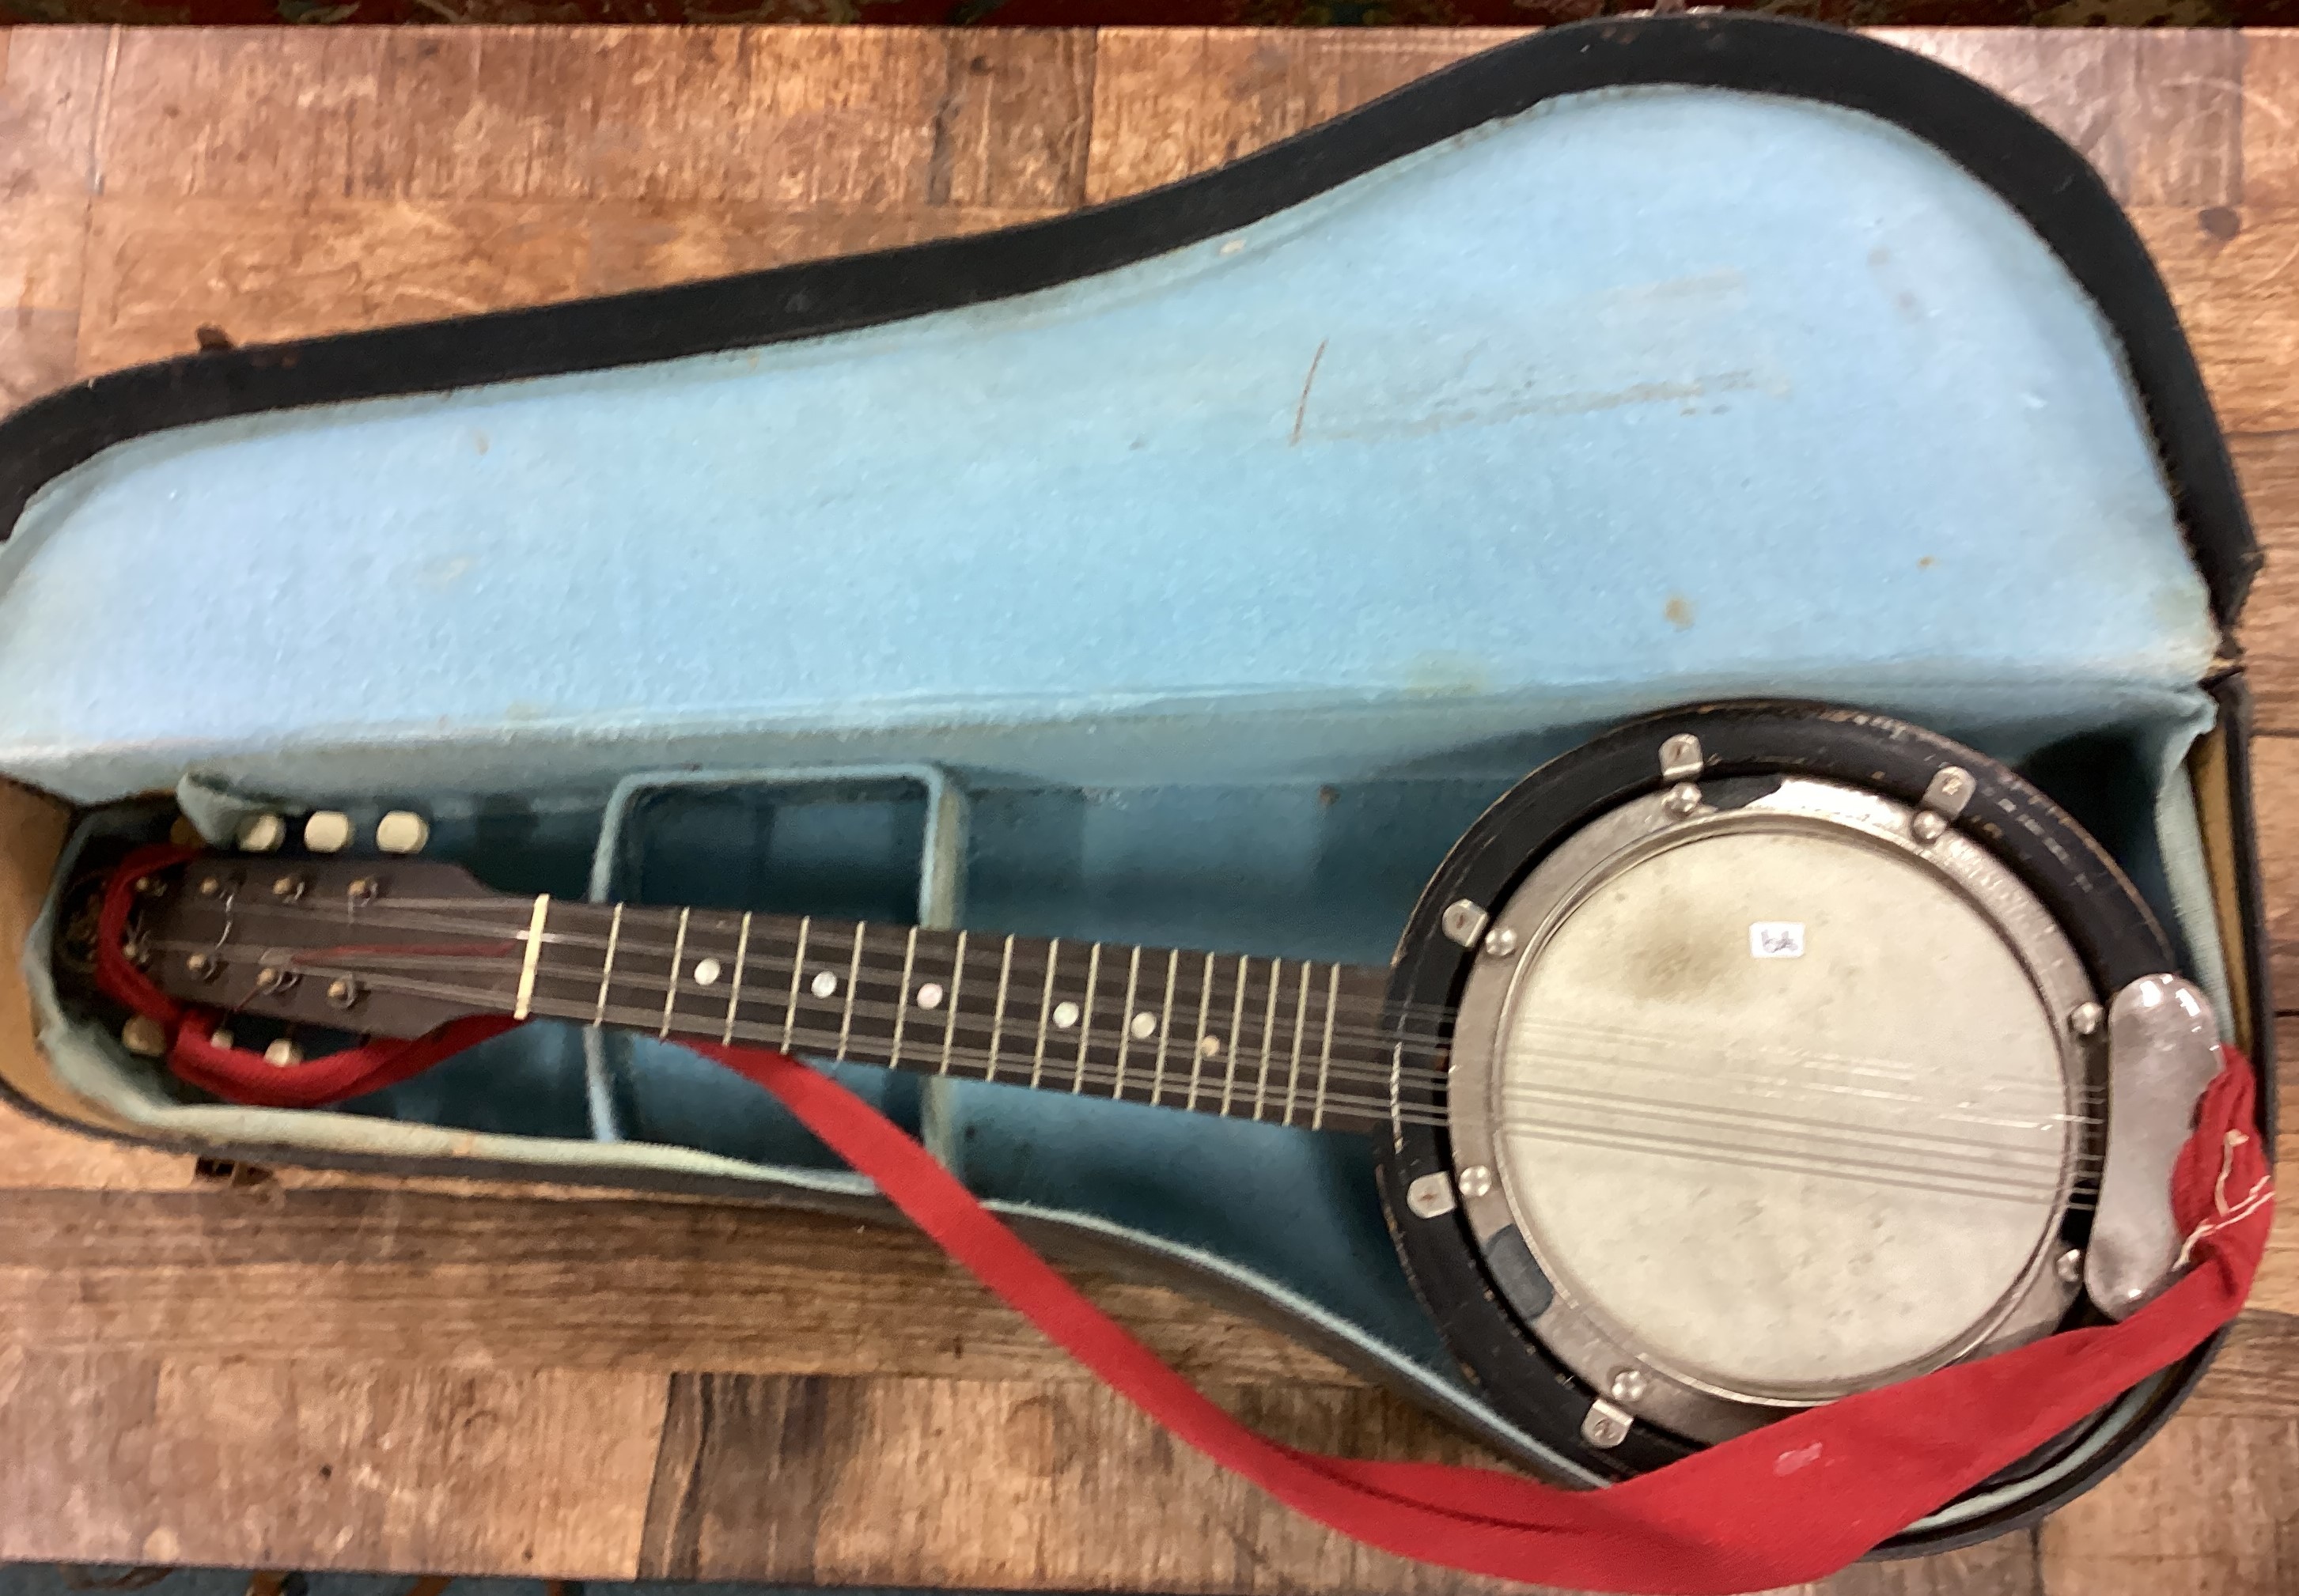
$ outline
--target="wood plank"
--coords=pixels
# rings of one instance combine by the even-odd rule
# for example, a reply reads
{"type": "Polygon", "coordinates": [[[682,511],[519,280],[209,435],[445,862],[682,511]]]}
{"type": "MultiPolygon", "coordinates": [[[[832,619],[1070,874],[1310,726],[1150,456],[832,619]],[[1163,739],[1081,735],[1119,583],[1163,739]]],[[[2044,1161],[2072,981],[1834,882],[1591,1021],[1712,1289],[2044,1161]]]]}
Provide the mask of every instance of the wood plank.
{"type": "Polygon", "coordinates": [[[92,178],[93,154],[108,34],[98,29],[60,29],[0,35],[0,414],[71,380],[74,373],[82,250],[92,178]]]}
{"type": "Polygon", "coordinates": [[[1281,35],[1259,29],[1108,29],[1101,32],[1094,81],[1086,198],[1097,203],[1210,169],[1331,118],[1465,56],[1519,36],[1522,30],[1489,29],[1312,31],[1281,35]]]}
{"type": "MultiPolygon", "coordinates": [[[[1433,1592],[1526,1589],[1436,1570],[1368,1551],[1298,1516],[1181,1448],[1102,1387],[1023,1381],[784,1380],[698,1377],[676,1379],[640,1567],[642,1576],[905,1586],[930,1584],[1236,1592],[1433,1592]],[[766,1534],[752,1531],[767,1500],[775,1502],[766,1534]]],[[[1477,1456],[1465,1443],[1384,1393],[1252,1386],[1212,1392],[1231,1410],[1297,1444],[1365,1454],[1468,1462],[1477,1456]]]]}
{"type": "MultiPolygon", "coordinates": [[[[2235,434],[2228,442],[2257,539],[2267,562],[2254,581],[2238,634],[2254,699],[2256,725],[2263,732],[2299,732],[2299,427],[2273,433],[2235,434]]],[[[2262,772],[2259,775],[2260,817],[2264,826],[2275,797],[2295,790],[2262,772]]],[[[2270,889],[2270,912],[2286,904],[2299,909],[2299,896],[2283,897],[2270,889]]],[[[2278,974],[2278,987],[2299,1004],[2299,988],[2278,974]]],[[[2299,839],[2282,837],[2274,847],[2299,846],[2299,839]]],[[[2289,892],[2299,895],[2299,880],[2287,880],[2289,892]]]]}
{"type": "Polygon", "coordinates": [[[2299,211],[2283,210],[2197,211],[2142,207],[2131,212],[2133,221],[2162,272],[2202,368],[2222,426],[2231,434],[2274,433],[2299,426],[2299,390],[2290,375],[2299,363],[2299,211]]]}
{"type": "MultiPolygon", "coordinates": [[[[293,1319],[300,1340],[352,1360],[467,1367],[1029,1377],[1072,1384],[1090,1377],[911,1231],[761,1207],[609,1198],[534,1202],[406,1189],[290,1186],[275,1180],[244,1188],[212,1183],[177,1192],[13,1190],[0,1233],[0,1344],[225,1358],[261,1356],[273,1347],[279,1320],[293,1319]]],[[[1287,1337],[1168,1290],[1086,1275],[1089,1291],[1186,1373],[1348,1388],[1362,1382],[1287,1337]]]]}
{"type": "MultiPolygon", "coordinates": [[[[2287,795],[2299,793],[2299,737],[2289,735],[2255,736],[2251,746],[2255,790],[2255,814],[2261,857],[2272,987],[2278,1007],[2299,1005],[2299,805],[2288,801],[2287,795]]],[[[2286,715],[2299,709],[2299,704],[2287,699],[2283,706],[2286,715]]],[[[2267,718],[2266,706],[2262,706],[2262,719],[2267,718]]]]}
{"type": "Polygon", "coordinates": [[[214,1360],[102,1350],[0,1349],[0,1559],[420,1571],[479,1567],[526,1574],[626,1578],[634,1569],[665,1402],[662,1376],[426,1369],[354,1364],[309,1341],[292,1311],[267,1319],[273,1346],[268,1358],[214,1360]],[[283,1358],[279,1350],[306,1344],[315,1355],[283,1358]]]}
{"type": "Polygon", "coordinates": [[[535,202],[743,200],[791,206],[902,210],[940,203],[1029,208],[1076,204],[1082,195],[1094,39],[1080,32],[957,36],[911,29],[217,29],[182,35],[125,32],[101,153],[108,197],[243,200],[268,206],[345,200],[535,202]]]}
{"type": "Polygon", "coordinates": [[[1983,28],[1892,29],[1872,29],[1872,36],[1942,62],[1997,90],[2056,131],[2090,161],[2120,203],[2136,206],[2225,207],[2244,203],[2244,37],[2228,29],[2101,29],[2075,32],[1983,28]]]}
{"type": "Polygon", "coordinates": [[[2045,1589],[2104,1596],[2282,1596],[2299,1587],[2299,1542],[2292,1542],[2287,1526],[2299,1517],[2299,1422],[2289,1418],[2193,1417],[2176,1416],[2147,1446],[2104,1484],[2045,1522],[2040,1534],[2045,1589]]]}
{"type": "Polygon", "coordinates": [[[2299,29],[2254,29],[2244,33],[2243,167],[2245,203],[2260,207],[2299,207],[2299,29]]]}
{"type": "MultiPolygon", "coordinates": [[[[2275,1220],[2246,1310],[2299,1316],[2299,1204],[2278,1203],[2275,1220]]],[[[2278,1112],[2277,1168],[2279,1176],[2299,1166],[2299,1119],[2291,1112],[2299,1091],[2299,1016],[2282,1015],[2277,1021],[2277,1084],[2278,1112]]]]}

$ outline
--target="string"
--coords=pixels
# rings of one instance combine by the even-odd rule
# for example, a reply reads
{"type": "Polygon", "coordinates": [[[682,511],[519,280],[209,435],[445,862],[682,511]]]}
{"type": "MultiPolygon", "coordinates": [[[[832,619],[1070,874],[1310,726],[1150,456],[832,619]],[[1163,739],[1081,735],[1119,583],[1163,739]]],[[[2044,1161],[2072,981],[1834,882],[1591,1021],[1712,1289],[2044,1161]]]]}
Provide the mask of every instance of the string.
{"type": "MultiPolygon", "coordinates": [[[[1755,1149],[1633,1131],[1565,1126],[1543,1119],[1504,1119],[1505,1127],[1535,1137],[1681,1156],[1697,1154],[1703,1160],[1976,1198],[2036,1202],[2059,1195],[2063,1182],[2040,1185],[1988,1177],[1986,1171],[1929,1170],[1830,1152],[1755,1149]]],[[[1435,1111],[1345,1093],[1326,1096],[1327,1109],[1354,1110],[1377,1121],[1395,1117],[1414,1124],[1442,1124],[1442,1116],[1435,1111]]],[[[1116,1067],[1088,1060],[1062,1059],[1054,1075],[1082,1086],[1110,1086],[1120,1079],[1116,1067]]],[[[436,996],[461,996],[462,990],[450,985],[392,977],[378,984],[383,988],[436,996]]],[[[609,1006],[610,1022],[632,1030],[653,1030],[660,1017],[653,1011],[609,1006]]],[[[746,1040],[761,1040],[775,1028],[739,1021],[735,1031],[746,1040]]],[[[983,1062],[967,1048],[963,1059],[970,1067],[983,1062]]],[[[1257,1082],[1257,1099],[1274,1088],[1257,1082]]],[[[560,1018],[579,1019],[572,1005],[560,1018]]],[[[1138,1082],[1148,1073],[1140,1069],[1132,1073],[1138,1082]]]]}
{"type": "MultiPolygon", "coordinates": [[[[1917,1073],[1913,1067],[1888,1061],[1786,1048],[1754,1043],[1736,1044],[1736,1051],[1765,1053],[1787,1057],[1808,1076],[1815,1065],[1830,1064],[1854,1072],[1913,1080],[1917,1073]]],[[[1440,1048],[1449,1038],[1445,1030],[1415,1035],[1406,1024],[1367,1026],[1354,1022],[1341,1023],[1337,1018],[1331,1033],[1334,1041],[1384,1050],[1400,1042],[1418,1051],[1440,1048]]],[[[1609,1034],[1641,1050],[1664,1046],[1672,1052],[1682,1052],[1681,1039],[1670,1035],[1615,1030],[1579,1021],[1570,1023],[1556,1022],[1552,1028],[1569,1031],[1577,1043],[1588,1036],[1609,1034]]],[[[1712,1057],[1697,1066],[1682,1066],[1682,1072],[1697,1073],[1705,1077],[1731,1076],[1755,1085],[1809,1087],[1807,1080],[1749,1075],[1747,1071],[1716,1068],[1712,1057]]],[[[866,968],[875,979],[899,968],[890,955],[882,961],[865,942],[860,958],[847,961],[856,975],[866,968]]],[[[792,972],[792,963],[768,952],[746,962],[746,968],[776,979],[792,972]]],[[[586,937],[576,932],[546,932],[544,941],[569,947],[605,947],[605,939],[586,937]]],[[[634,938],[624,948],[639,957],[648,954],[668,955],[673,949],[634,938]]],[[[1617,1067],[1634,1068],[1650,1072],[1664,1069],[1653,1063],[1649,1054],[1643,1057],[1614,1061],[1617,1067]]],[[[2104,1087],[2079,1082],[2073,1094],[2080,1100],[2100,1101],[2104,1087]]],[[[666,977],[626,976],[622,980],[634,984],[651,981],[658,989],[668,992],[672,982],[666,977]]],[[[468,900],[390,900],[402,908],[436,902],[469,909],[468,900]]],[[[1417,1006],[1437,1016],[1440,1024],[1450,1020],[1452,1011],[1432,1005],[1405,1005],[1400,1019],[1417,1006]]],[[[1850,1095],[1888,1097],[1892,1095],[1849,1086],[1823,1088],[1850,1095]]],[[[1984,1083],[1980,1090],[1991,1093],[2021,1090],[2017,1083],[1984,1083]]],[[[441,929],[437,920],[414,922],[398,921],[401,929],[441,929]]],[[[390,923],[376,915],[371,905],[356,911],[346,910],[347,918],[355,914],[365,915],[370,923],[390,923]]],[[[2097,1118],[2062,1114],[2056,1118],[2085,1123],[2097,1123],[2097,1118]]],[[[994,935],[983,940],[984,958],[998,942],[994,935]]],[[[514,910],[518,905],[488,903],[479,908],[514,910]]],[[[959,963],[951,979],[962,981],[967,964],[959,963]]],[[[1217,966],[1239,955],[1212,955],[1217,966]]],[[[562,972],[552,972],[553,979],[588,979],[562,972]]],[[[1520,1018],[1519,1023],[1531,1029],[1543,1022],[1520,1018]]],[[[1208,957],[1199,953],[1189,955],[1194,963],[1208,957]]],[[[282,907],[258,902],[255,910],[282,907]]],[[[1209,985],[1200,988],[1200,997],[1211,996],[1209,985]]],[[[1925,1099],[1902,1096],[1899,1100],[1920,1103],[1925,1099]]],[[[895,976],[896,991],[902,991],[900,977],[895,976]]],[[[1423,1071],[1429,1067],[1415,1065],[1406,1068],[1423,1071]]],[[[1050,963],[1040,974],[1050,974],[1053,967],[1050,963]]],[[[1279,962],[1271,961],[1273,980],[1279,962]]],[[[1390,1071],[1385,1066],[1379,1072],[1387,1079],[1390,1071]]],[[[2039,1111],[2031,1111],[2026,1117],[2032,1121],[2039,1111]]],[[[2065,1100],[2065,1088],[2054,1096],[2065,1100]]],[[[832,938],[826,941],[846,941],[843,938],[832,938]]],[[[1175,950],[1154,950],[1173,955],[1175,950]]]]}
{"type": "MultiPolygon", "coordinates": [[[[474,905],[461,899],[421,900],[397,899],[380,911],[373,903],[345,911],[347,922],[395,929],[513,931],[513,924],[473,926],[449,918],[398,914],[392,910],[420,909],[433,903],[452,906],[463,912],[516,911],[523,906],[510,901],[474,905]]],[[[1738,1043],[1734,1050],[1786,1056],[1806,1076],[1817,1066],[1831,1066],[1855,1073],[1910,1081],[1920,1072],[1913,1066],[1885,1060],[1793,1049],[1758,1043],[1738,1043]]],[[[1336,1021],[1330,1030],[1334,1041],[1385,1050],[1400,1043],[1414,1050],[1436,1050],[1450,1040],[1448,1029],[1415,1033],[1408,1023],[1372,1025],[1336,1021]]],[[[1639,1049],[1663,1048],[1670,1054],[1684,1053],[1681,1038],[1666,1033],[1641,1033],[1581,1022],[1547,1022],[1521,1017],[1518,1022],[1524,1029],[1548,1028],[1570,1033],[1574,1040],[1606,1035],[1639,1049]]],[[[843,962],[858,974],[866,969],[875,980],[892,973],[895,989],[901,992],[901,962],[880,955],[865,942],[859,960],[824,960],[825,969],[843,962]]],[[[1719,1070],[1712,1059],[1681,1071],[1710,1078],[1727,1074],[1756,1085],[1808,1087],[1809,1080],[1750,1075],[1747,1071],[1719,1070]]],[[[952,972],[953,981],[996,966],[1000,940],[994,933],[982,939],[980,955],[969,953],[952,972]]],[[[744,976],[755,972],[776,980],[792,973],[793,963],[768,950],[745,961],[744,976]]],[[[544,942],[573,947],[605,947],[607,939],[545,930],[544,942]]],[[[618,952],[638,957],[671,955],[672,947],[635,938],[623,939],[618,952]]],[[[235,906],[235,913],[289,913],[300,921],[312,917],[313,911],[260,900],[246,906],[235,906]]],[[[1453,1012],[1440,1005],[1406,1005],[1390,1011],[1408,1022],[1417,1010],[1448,1024],[1453,1012]]],[[[673,984],[668,976],[652,977],[634,973],[618,977],[618,984],[648,985],[668,993],[673,984]]],[[[1615,1061],[1618,1066],[1662,1072],[1648,1052],[1642,1057],[1615,1061]]],[[[1873,1089],[1846,1086],[1822,1088],[1850,1095],[1889,1097],[1873,1089]]],[[[2074,1096],[2097,1102],[2104,1088],[2079,1082],[2074,1096]]],[[[1205,953],[1159,949],[1155,953],[1180,955],[1188,963],[1203,963],[1205,953]]],[[[1984,1083],[1980,1089],[1991,1093],[2021,1090],[2016,1083],[1984,1083]]],[[[1244,955],[1213,955],[1217,969],[1244,955]]],[[[552,971],[552,979],[583,980],[588,976],[552,971]]],[[[1412,1064],[1405,1069],[1441,1077],[1442,1071],[1412,1064]]],[[[2096,1123],[2096,1118],[2062,1115],[2086,1123],[2096,1123]]],[[[826,938],[826,944],[851,942],[851,938],[826,938]]],[[[1212,987],[1201,985],[1200,996],[1210,996],[1212,987]]],[[[937,959],[930,973],[939,974],[942,961],[937,959]]],[[[516,928],[519,939],[525,940],[524,925],[516,928]]],[[[1323,997],[1313,981],[1310,995],[1323,997]]],[[[1324,1030],[1322,1013],[1317,1022],[1322,1038],[1324,1030]]],[[[1902,1097],[1903,1101],[1923,1103],[1921,1098],[1902,1097]]],[[[1050,973],[1051,963],[1035,973],[1050,973]]],[[[1390,1073],[1385,1065],[1380,1071],[1385,1080],[1390,1073]]]]}
{"type": "MultiPolygon", "coordinates": [[[[1711,1111],[1715,1115],[1739,1118],[1755,1125],[1783,1123],[1845,1134],[1864,1134],[1890,1140],[1927,1142],[1949,1151],[1949,1156],[2002,1159],[2028,1152],[2004,1142],[1934,1136],[1883,1126],[1850,1126],[1739,1107],[1720,1107],[1711,1111]],[[1952,1152],[1958,1146],[1979,1149],[1972,1154],[1952,1152]]],[[[366,976],[373,986],[378,965],[454,965],[459,955],[434,950],[365,959],[358,965],[333,966],[318,963],[328,950],[311,950],[301,956],[298,968],[304,973],[323,979],[332,975],[366,976]]],[[[1624,1104],[1664,1116],[1672,1111],[1654,1102],[1588,1088],[1574,1088],[1537,1082],[1512,1081],[1509,1093],[1576,1104],[1624,1104]]],[[[888,1022],[898,1017],[921,1021],[919,1044],[929,1050],[938,1046],[934,1012],[917,1010],[908,1002],[891,1004],[855,996],[841,1012],[888,1022]]],[[[1402,1078],[1395,1067],[1340,1060],[1314,1069],[1328,1083],[1385,1087],[1402,1078]]],[[[1935,1122],[1988,1126],[2017,1130],[2038,1130],[2075,1118],[2065,1114],[2046,1114],[2012,1121],[1998,1117],[1935,1112],[1935,1122]]],[[[499,992],[433,982],[419,994],[402,980],[394,989],[448,999],[479,1002],[504,996],[499,992]]],[[[1136,1038],[1133,1044],[1126,1073],[1153,1079],[1157,1071],[1153,1042],[1136,1038]]],[[[950,1041],[951,1056],[987,1062],[1006,1054],[958,1044],[959,1028],[954,1021],[943,1034],[950,1041]]],[[[1578,1052],[1519,1048],[1511,1050],[1512,1059],[1585,1062],[1578,1052]]],[[[642,993],[669,992],[668,978],[635,976],[617,984],[642,993]]],[[[662,1011],[625,1011],[641,1017],[625,1022],[632,1029],[660,1030],[662,1011]]],[[[1169,1078],[1183,1075],[1191,1060],[1202,1058],[1191,1045],[1178,1063],[1170,1057],[1170,1038],[1165,1074],[1169,1078]]],[[[713,1016],[711,1024],[697,1026],[685,1023],[686,1016],[674,1015],[674,1030],[723,1029],[723,1016],[713,1016]]],[[[1070,1073],[1075,1073],[1071,1032],[1048,1038],[1050,1045],[1073,1059],[1070,1073]]],[[[552,1004],[567,1018],[581,1018],[577,1006],[587,1008],[595,1020],[601,1012],[595,1002],[590,1005],[552,1004]]],[[[1938,1101],[1901,1094],[1892,1099],[1937,1110],[1938,1101]]],[[[1426,1071],[1415,1085],[1422,1087],[1448,1079],[1442,1071],[1426,1071]]],[[[1291,1053],[1280,1060],[1272,1049],[1270,1068],[1291,1072],[1291,1053]]],[[[768,1031],[775,1028],[743,1022],[737,1028],[768,1031]]],[[[1054,1059],[1055,1073],[1063,1073],[1063,1059],[1054,1059]]],[[[1113,1038],[1100,1042],[1105,1048],[1117,1045],[1113,1038]]],[[[986,1029],[989,1021],[973,1021],[976,1029],[986,1029]]],[[[1330,1107],[1336,1102],[1329,1088],[1326,1100],[1330,1107]]],[[[1251,1067],[1258,1077],[1258,1061],[1251,1067]]],[[[1201,1075],[1206,1060],[1197,1066],[1201,1075]]]]}

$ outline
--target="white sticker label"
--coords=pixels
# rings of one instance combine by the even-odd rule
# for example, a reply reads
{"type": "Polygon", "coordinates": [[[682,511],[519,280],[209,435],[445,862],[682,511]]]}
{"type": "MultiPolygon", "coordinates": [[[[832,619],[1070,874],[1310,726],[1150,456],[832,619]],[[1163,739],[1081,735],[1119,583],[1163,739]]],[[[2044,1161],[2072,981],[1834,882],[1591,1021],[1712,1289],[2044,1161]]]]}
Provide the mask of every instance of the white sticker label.
{"type": "Polygon", "coordinates": [[[1801,922],[1751,922],[1749,930],[1749,946],[1751,956],[1758,959],[1798,958],[1805,954],[1805,925],[1801,922]]]}

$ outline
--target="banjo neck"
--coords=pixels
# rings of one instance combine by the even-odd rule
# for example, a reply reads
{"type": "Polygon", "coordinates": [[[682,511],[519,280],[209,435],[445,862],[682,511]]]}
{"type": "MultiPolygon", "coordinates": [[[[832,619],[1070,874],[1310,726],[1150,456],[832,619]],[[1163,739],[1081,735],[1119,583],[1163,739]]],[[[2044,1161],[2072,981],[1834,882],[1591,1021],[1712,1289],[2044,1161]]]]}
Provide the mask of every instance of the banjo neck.
{"type": "Polygon", "coordinates": [[[1391,1125],[1405,1066],[1384,1027],[1389,972],[1332,963],[798,916],[509,897],[488,889],[455,867],[426,862],[262,861],[213,856],[191,863],[178,881],[153,881],[142,919],[147,969],[165,991],[201,1009],[404,1038],[469,1015],[550,1019],[696,1042],[759,1046],[826,1060],[1202,1112],[1312,1129],[1365,1132],[1391,1125]]]}
{"type": "Polygon", "coordinates": [[[829,919],[539,901],[509,1012],[626,1029],[669,1038],[756,1045],[921,1075],[1019,1085],[1083,1096],[1150,1104],[1315,1129],[1368,1131],[1385,1124],[1392,1049],[1380,1041],[1388,972],[1330,963],[829,919]]]}

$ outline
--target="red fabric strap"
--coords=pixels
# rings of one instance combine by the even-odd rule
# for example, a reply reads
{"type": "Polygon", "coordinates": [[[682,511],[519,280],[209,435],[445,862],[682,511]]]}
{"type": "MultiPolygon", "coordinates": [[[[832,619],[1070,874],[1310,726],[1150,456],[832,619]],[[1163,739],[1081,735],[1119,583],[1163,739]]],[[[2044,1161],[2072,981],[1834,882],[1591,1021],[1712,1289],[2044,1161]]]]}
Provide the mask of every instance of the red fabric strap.
{"type": "Polygon", "coordinates": [[[1822,1579],[2199,1345],[2240,1309],[2266,1242],[2272,1190],[2253,1116],[2251,1068],[2229,1048],[2174,1176],[2174,1208],[2190,1235],[2194,1268],[2171,1289],[2121,1325],[2056,1334],[2031,1345],[1813,1409],[1626,1483],[1598,1491],[1566,1491],[1481,1468],[1352,1460],[1288,1447],[1252,1431],[1216,1406],[1040,1258],[918,1144],[828,1076],[764,1050],[703,1046],[695,1049],[771,1090],[801,1121],[979,1279],[1101,1378],[1189,1444],[1318,1522],[1387,1551],[1489,1576],[1608,1592],[1723,1596],[1822,1579]]]}
{"type": "MultiPolygon", "coordinates": [[[[695,1050],[763,1087],[975,1277],[1122,1394],[1198,1451],[1312,1518],[1380,1550],[1488,1576],[1617,1592],[1723,1596],[1822,1579],[2197,1347],[2242,1307],[2265,1244],[2273,1202],[2269,1164],[2254,1124],[2251,1066],[2228,1048],[2173,1176],[2173,1207],[2189,1240],[2193,1268],[2172,1288],[2121,1325],[2079,1330],[1805,1411],[1624,1484],[1597,1491],[1566,1491],[1482,1468],[1353,1460],[1284,1446],[1243,1426],[1210,1402],[1044,1261],[912,1138],[828,1076],[771,1051],[701,1045],[695,1050]]],[[[153,848],[131,856],[114,880],[100,926],[98,981],[119,1000],[173,1027],[170,1064],[186,1079],[230,1101],[285,1106],[311,1106],[395,1082],[512,1022],[487,1018],[458,1022],[412,1042],[382,1043],[282,1070],[210,1040],[217,1017],[173,1004],[120,954],[136,875],[178,862],[193,850],[153,848]]]]}

